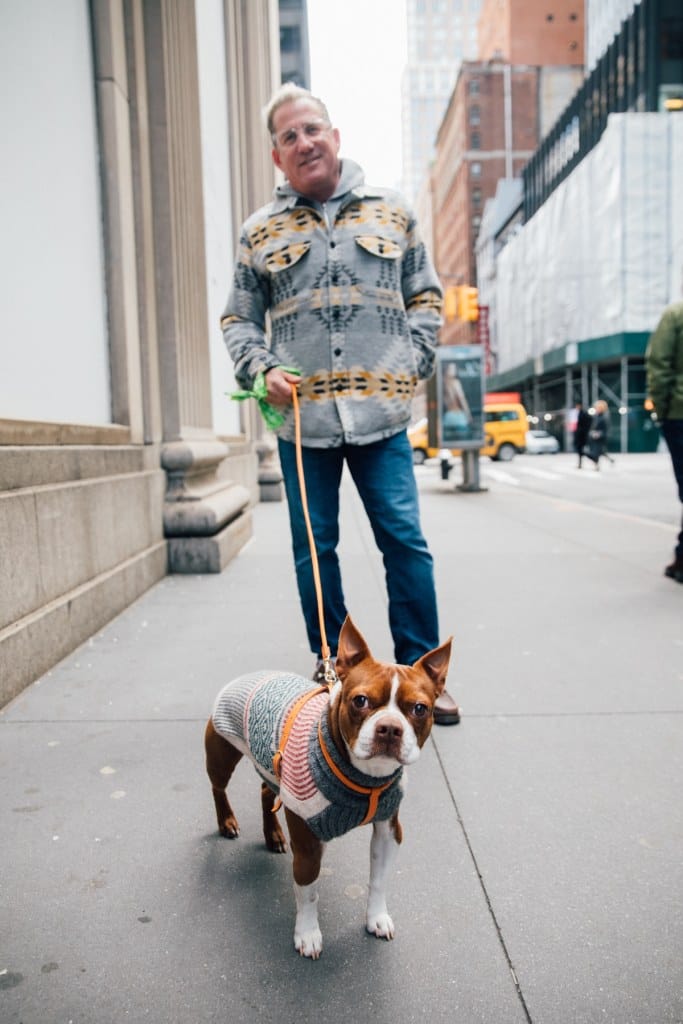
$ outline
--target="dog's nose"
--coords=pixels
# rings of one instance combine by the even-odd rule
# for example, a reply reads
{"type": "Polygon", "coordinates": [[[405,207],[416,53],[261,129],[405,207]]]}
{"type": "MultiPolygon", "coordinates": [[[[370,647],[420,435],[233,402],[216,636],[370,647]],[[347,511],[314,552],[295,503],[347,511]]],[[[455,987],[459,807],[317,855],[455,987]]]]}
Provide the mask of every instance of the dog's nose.
{"type": "Polygon", "coordinates": [[[389,740],[397,740],[402,738],[403,734],[403,725],[398,719],[383,719],[377,725],[375,731],[377,738],[383,738],[389,740]]]}

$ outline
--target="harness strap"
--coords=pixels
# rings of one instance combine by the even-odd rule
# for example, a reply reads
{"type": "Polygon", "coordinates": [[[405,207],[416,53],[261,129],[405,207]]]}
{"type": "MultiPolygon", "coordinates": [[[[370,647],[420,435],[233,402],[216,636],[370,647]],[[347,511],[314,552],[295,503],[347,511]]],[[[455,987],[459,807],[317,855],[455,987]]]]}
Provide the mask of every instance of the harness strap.
{"type": "Polygon", "coordinates": [[[368,810],[361,824],[362,825],[372,821],[377,811],[380,798],[383,792],[391,786],[396,779],[392,779],[376,787],[368,787],[360,785],[347,778],[331,757],[324,740],[320,723],[318,727],[318,737],[322,753],[328,766],[336,777],[340,781],[350,790],[368,796],[369,800],[368,810]]]}
{"type": "Polygon", "coordinates": [[[280,739],[279,747],[273,757],[272,763],[275,776],[280,780],[281,774],[281,768],[283,755],[296,718],[302,709],[309,700],[323,693],[328,692],[328,687],[322,685],[314,689],[307,691],[300,696],[291,707],[284,724],[280,739]]]}

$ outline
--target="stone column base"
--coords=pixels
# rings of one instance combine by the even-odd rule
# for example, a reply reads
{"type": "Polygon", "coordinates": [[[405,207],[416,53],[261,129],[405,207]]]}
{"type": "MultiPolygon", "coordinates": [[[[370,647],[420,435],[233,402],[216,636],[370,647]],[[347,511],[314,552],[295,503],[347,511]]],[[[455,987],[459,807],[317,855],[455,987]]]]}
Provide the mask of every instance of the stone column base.
{"type": "Polygon", "coordinates": [[[282,473],[277,454],[277,449],[273,443],[264,439],[255,445],[259,461],[258,479],[259,487],[259,497],[261,502],[282,501],[284,494],[282,473]]]}
{"type": "Polygon", "coordinates": [[[216,471],[228,453],[228,446],[215,440],[177,441],[162,446],[161,463],[167,474],[168,483],[163,512],[164,533],[168,542],[169,572],[195,574],[221,572],[252,535],[252,517],[249,508],[250,495],[246,488],[229,480],[220,479],[216,471]]]}
{"type": "Polygon", "coordinates": [[[212,573],[220,573],[251,537],[253,532],[252,513],[248,510],[213,536],[199,537],[177,537],[167,539],[169,573],[197,574],[212,573]]]}

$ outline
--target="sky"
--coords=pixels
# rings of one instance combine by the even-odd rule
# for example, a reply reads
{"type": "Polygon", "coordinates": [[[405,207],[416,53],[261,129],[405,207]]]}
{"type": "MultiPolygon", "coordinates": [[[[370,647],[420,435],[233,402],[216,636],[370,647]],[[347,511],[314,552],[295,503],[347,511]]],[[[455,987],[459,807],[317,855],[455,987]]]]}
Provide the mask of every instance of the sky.
{"type": "Polygon", "coordinates": [[[369,184],[400,188],[402,167],[401,109],[401,78],[407,60],[405,0],[307,0],[311,73],[311,91],[327,105],[333,124],[339,129],[341,138],[341,155],[350,157],[362,166],[369,184]]]}

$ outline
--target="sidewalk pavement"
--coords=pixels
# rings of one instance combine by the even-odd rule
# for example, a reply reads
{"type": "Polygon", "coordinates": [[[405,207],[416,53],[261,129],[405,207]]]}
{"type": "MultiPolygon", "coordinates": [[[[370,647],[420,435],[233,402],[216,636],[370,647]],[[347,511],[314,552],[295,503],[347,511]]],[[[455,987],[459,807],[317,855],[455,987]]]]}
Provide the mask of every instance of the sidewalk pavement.
{"type": "MultiPolygon", "coordinates": [[[[290,858],[268,854],[261,839],[258,779],[246,763],[238,769],[230,794],[243,830],[238,841],[219,839],[203,759],[202,732],[216,693],[229,677],[260,666],[311,672],[293,577],[284,502],[255,509],[255,537],[221,576],[168,577],[0,713],[1,850],[0,1019],[7,1024],[172,1024],[373,1020],[381,1024],[408,1024],[424,1020],[470,1024],[681,1024],[683,1017],[682,809],[683,709],[683,589],[661,575],[675,532],[660,522],[493,484],[486,494],[462,494],[432,471],[421,470],[423,522],[436,560],[443,634],[456,636],[449,688],[465,711],[460,726],[436,727],[411,777],[401,814],[405,835],[389,893],[397,934],[391,944],[368,936],[362,928],[370,830],[360,829],[328,845],[319,911],[325,946],[321,961],[305,961],[294,953],[290,858]]],[[[382,568],[354,490],[344,483],[341,548],[348,607],[378,657],[390,657],[382,568]]]]}

